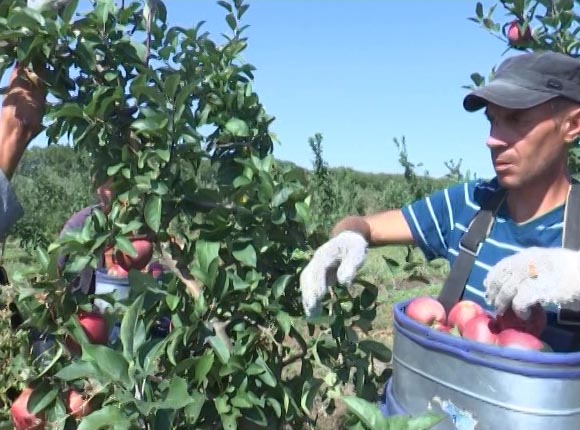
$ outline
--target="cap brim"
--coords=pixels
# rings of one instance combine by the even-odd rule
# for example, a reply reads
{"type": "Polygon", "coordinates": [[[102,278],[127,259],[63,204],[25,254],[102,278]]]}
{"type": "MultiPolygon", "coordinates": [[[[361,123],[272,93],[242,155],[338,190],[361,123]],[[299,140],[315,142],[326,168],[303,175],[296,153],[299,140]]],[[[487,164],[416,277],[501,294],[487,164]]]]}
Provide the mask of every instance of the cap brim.
{"type": "Polygon", "coordinates": [[[486,106],[490,103],[510,109],[526,109],[534,107],[557,97],[555,94],[534,90],[528,89],[500,79],[495,79],[486,85],[473,91],[464,98],[463,105],[466,110],[472,112],[476,111],[486,106]]]}

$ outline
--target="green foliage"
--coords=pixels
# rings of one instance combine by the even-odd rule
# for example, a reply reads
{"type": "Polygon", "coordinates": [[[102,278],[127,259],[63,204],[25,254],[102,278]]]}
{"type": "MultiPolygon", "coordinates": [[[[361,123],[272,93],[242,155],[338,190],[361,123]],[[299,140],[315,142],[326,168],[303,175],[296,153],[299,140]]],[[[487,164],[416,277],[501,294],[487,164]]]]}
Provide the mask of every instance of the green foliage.
{"type": "MultiPolygon", "coordinates": [[[[486,11],[480,2],[476,3],[475,16],[468,18],[478,24],[486,31],[505,42],[508,50],[525,51],[529,52],[548,50],[565,53],[577,57],[580,53],[580,41],[576,36],[580,28],[580,10],[573,0],[554,1],[550,0],[503,0],[486,11]],[[507,36],[507,30],[512,22],[518,23],[522,35],[527,29],[531,29],[531,37],[519,42],[510,41],[507,36]],[[497,10],[497,5],[501,6],[502,10],[497,10]]],[[[580,146],[577,140],[569,149],[569,167],[572,174],[577,177],[580,173],[580,146]]],[[[467,88],[483,85],[486,81],[485,77],[478,73],[474,73],[470,76],[474,84],[465,87],[467,88]]],[[[487,79],[493,77],[494,71],[492,68],[487,79]]]]}
{"type": "Polygon", "coordinates": [[[314,155],[313,168],[312,174],[309,180],[309,190],[312,196],[311,213],[313,218],[321,224],[325,231],[329,231],[332,226],[337,220],[337,214],[340,203],[337,198],[337,183],[336,179],[331,173],[323,157],[323,151],[322,142],[323,138],[321,134],[317,133],[314,137],[309,138],[309,144],[314,155]]]}

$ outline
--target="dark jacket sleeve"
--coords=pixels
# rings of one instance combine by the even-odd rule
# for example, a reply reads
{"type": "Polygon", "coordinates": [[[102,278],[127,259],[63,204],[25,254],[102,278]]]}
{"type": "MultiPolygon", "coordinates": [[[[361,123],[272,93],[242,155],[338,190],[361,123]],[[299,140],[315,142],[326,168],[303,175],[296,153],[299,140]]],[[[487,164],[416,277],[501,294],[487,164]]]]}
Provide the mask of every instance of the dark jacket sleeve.
{"type": "Polygon", "coordinates": [[[9,230],[23,214],[23,209],[18,200],[13,190],[9,181],[0,168],[0,241],[4,240],[9,230]]]}

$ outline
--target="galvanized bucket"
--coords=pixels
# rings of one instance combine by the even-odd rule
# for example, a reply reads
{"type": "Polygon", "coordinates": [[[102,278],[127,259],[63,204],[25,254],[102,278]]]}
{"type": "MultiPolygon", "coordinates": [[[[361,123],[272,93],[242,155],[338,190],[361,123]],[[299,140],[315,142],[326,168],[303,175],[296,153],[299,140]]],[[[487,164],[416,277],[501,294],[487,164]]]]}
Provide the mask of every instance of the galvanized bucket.
{"type": "Polygon", "coordinates": [[[536,430],[561,430],[580,429],[580,352],[558,353],[519,350],[484,344],[445,334],[431,329],[412,320],[405,315],[406,301],[394,306],[394,320],[393,374],[385,387],[381,407],[384,414],[389,416],[394,415],[420,414],[430,410],[441,413],[447,418],[434,428],[440,430],[536,430]]]}

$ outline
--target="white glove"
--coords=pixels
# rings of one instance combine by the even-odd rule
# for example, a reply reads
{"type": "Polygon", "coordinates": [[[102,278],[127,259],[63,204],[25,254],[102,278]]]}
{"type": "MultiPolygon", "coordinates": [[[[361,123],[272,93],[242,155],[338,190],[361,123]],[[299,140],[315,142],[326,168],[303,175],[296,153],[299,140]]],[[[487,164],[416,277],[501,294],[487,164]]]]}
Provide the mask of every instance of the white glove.
{"type": "Polygon", "coordinates": [[[494,306],[500,315],[511,306],[518,317],[528,319],[530,315],[530,307],[537,303],[544,305],[549,304],[569,304],[580,299],[580,253],[562,248],[549,248],[531,247],[503,259],[490,270],[484,282],[487,303],[494,306]]]}
{"type": "Polygon", "coordinates": [[[361,234],[350,231],[343,231],[317,249],[312,259],[301,273],[300,284],[303,306],[307,317],[317,316],[321,311],[321,303],[328,290],[329,286],[333,286],[337,281],[341,284],[349,285],[364,262],[367,252],[368,244],[361,234]]]}

